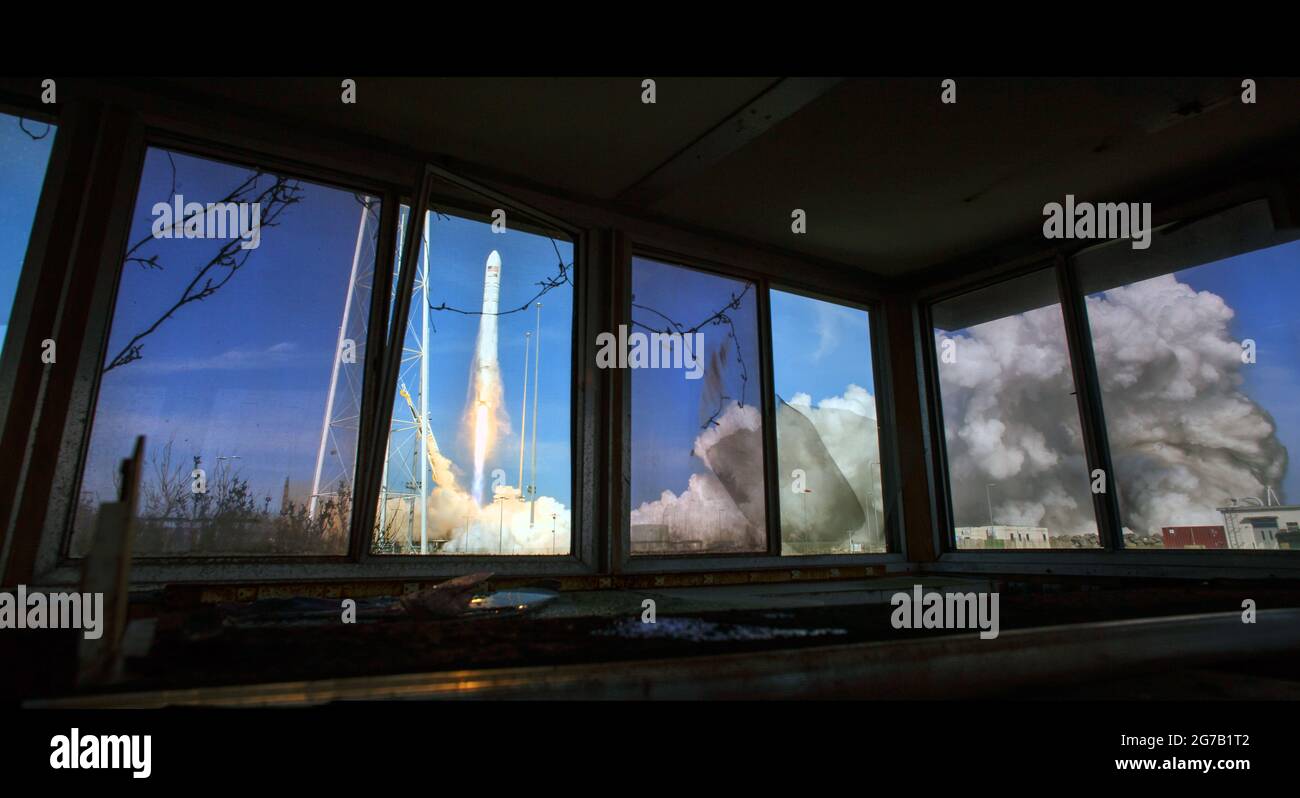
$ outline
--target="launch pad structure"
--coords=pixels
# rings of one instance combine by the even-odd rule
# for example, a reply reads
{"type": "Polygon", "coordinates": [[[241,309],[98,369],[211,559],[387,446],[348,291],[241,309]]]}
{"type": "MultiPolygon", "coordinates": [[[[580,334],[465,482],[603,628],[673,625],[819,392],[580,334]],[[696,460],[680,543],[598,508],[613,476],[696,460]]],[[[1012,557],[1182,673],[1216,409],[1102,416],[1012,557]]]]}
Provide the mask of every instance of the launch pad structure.
{"type": "MultiPolygon", "coordinates": [[[[336,343],[308,509],[309,517],[316,518],[321,500],[337,499],[340,485],[352,486],[362,398],[363,367],[357,352],[366,340],[366,311],[373,286],[379,219],[375,209],[379,198],[358,195],[361,208],[353,260],[336,343]]],[[[281,510],[287,511],[289,489],[287,479],[281,510]]]]}
{"type": "MultiPolygon", "coordinates": [[[[336,343],[310,497],[309,516],[316,519],[322,501],[337,496],[339,484],[351,485],[355,475],[356,445],[362,393],[361,366],[345,356],[365,337],[366,309],[373,280],[379,219],[369,206],[372,198],[364,197],[353,260],[336,343]]],[[[398,547],[390,525],[402,515],[407,523],[405,550],[427,552],[431,544],[426,515],[416,510],[428,500],[428,444],[417,418],[406,419],[393,413],[378,510],[376,542],[381,549],[392,550],[398,547]],[[413,456],[399,464],[402,489],[389,488],[390,457],[395,446],[410,446],[413,456]],[[394,500],[406,513],[392,513],[394,500]],[[419,515],[419,532],[413,527],[419,515]]],[[[409,317],[403,343],[399,381],[417,377],[420,418],[428,419],[428,371],[427,352],[428,330],[428,232],[426,219],[422,256],[418,261],[413,290],[421,308],[418,330],[409,317]]],[[[399,215],[398,247],[393,283],[389,298],[390,314],[396,298],[407,214],[399,215]]]]}
{"type": "MultiPolygon", "coordinates": [[[[392,412],[372,544],[382,553],[428,554],[438,552],[449,540],[448,530],[431,529],[428,508],[432,482],[450,474],[446,469],[435,469],[434,462],[448,463],[438,450],[429,415],[429,352],[430,316],[429,266],[430,214],[426,214],[414,278],[412,311],[405,320],[398,378],[399,392],[411,413],[392,412]],[[407,386],[416,387],[413,398],[407,386]]],[[[309,504],[309,516],[315,519],[323,501],[338,497],[338,485],[353,485],[362,391],[362,364],[348,357],[365,337],[366,310],[372,290],[379,218],[372,208],[373,198],[365,197],[361,212],[354,255],[335,349],[309,504]]],[[[536,303],[536,331],[525,335],[524,400],[521,417],[517,500],[529,502],[529,528],[535,523],[537,491],[537,421],[541,302],[536,303]],[[527,432],[532,432],[531,480],[523,486],[527,432]],[[527,416],[529,365],[533,371],[531,424],[527,416]]],[[[496,331],[500,260],[495,250],[488,257],[477,360],[483,358],[482,347],[490,345],[492,365],[496,367],[496,331]]],[[[397,297],[408,213],[399,214],[395,271],[389,297],[390,318],[397,297]]],[[[504,513],[502,508],[496,536],[498,553],[504,553],[504,513]]],[[[471,526],[466,518],[465,545],[469,546],[471,526]]]]}
{"type": "MultiPolygon", "coordinates": [[[[428,360],[429,316],[429,223],[426,215],[413,285],[414,303],[420,307],[418,327],[412,314],[408,314],[399,368],[399,383],[404,387],[413,382],[417,387],[415,400],[407,400],[414,412],[410,421],[393,412],[384,463],[377,520],[377,542],[380,548],[397,553],[428,553],[446,543],[445,539],[431,540],[426,512],[431,474],[429,464],[431,434],[425,434],[428,422],[429,365],[428,360]],[[405,535],[400,537],[392,527],[393,522],[406,521],[405,535]],[[390,485],[390,468],[398,469],[399,486],[395,488],[390,485]],[[393,452],[408,447],[410,458],[394,458],[393,452]],[[393,513],[394,499],[403,512],[393,513]]],[[[395,307],[402,256],[400,242],[389,307],[395,307]]],[[[399,219],[398,241],[403,243],[408,216],[399,219]]]]}

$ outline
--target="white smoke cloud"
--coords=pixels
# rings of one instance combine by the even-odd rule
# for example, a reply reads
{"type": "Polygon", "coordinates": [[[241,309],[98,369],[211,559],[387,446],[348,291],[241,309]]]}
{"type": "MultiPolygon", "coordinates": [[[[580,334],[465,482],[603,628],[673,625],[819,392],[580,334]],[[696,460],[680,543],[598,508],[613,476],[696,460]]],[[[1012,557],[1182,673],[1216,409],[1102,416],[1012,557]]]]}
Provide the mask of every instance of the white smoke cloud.
{"type": "Polygon", "coordinates": [[[674,541],[698,541],[702,549],[735,548],[757,549],[764,545],[764,532],[751,525],[717,477],[710,472],[690,474],[687,489],[679,495],[665,489],[658,500],[645,503],[632,510],[633,541],[638,543],[642,536],[638,526],[644,529],[661,528],[666,539],[674,541]]]}
{"type": "MultiPolygon", "coordinates": [[[[1263,496],[1266,485],[1278,486],[1287,468],[1287,452],[1277,438],[1271,415],[1242,392],[1241,345],[1228,334],[1233,312],[1217,294],[1196,290],[1169,274],[1087,298],[1087,307],[1116,477],[1108,483],[1119,488],[1126,526],[1140,533],[1156,533],[1164,525],[1222,523],[1217,508],[1229,497],[1263,496]]],[[[956,336],[955,363],[940,363],[940,378],[955,519],[958,526],[986,524],[991,504],[996,523],[1047,526],[1053,535],[1095,532],[1090,487],[1060,308],[1052,306],[975,326],[956,336]]]]}
{"type": "Polygon", "coordinates": [[[665,489],[658,500],[647,502],[632,510],[631,521],[634,547],[645,541],[671,542],[687,551],[696,548],[710,550],[759,550],[765,546],[765,510],[762,491],[761,416],[757,407],[728,400],[712,423],[697,436],[692,451],[710,471],[690,474],[686,489],[679,495],[665,489]],[[753,456],[755,444],[759,447],[759,456],[753,456]]]}
{"type": "Polygon", "coordinates": [[[718,442],[736,433],[745,432],[758,433],[761,429],[761,415],[759,409],[753,405],[739,406],[735,401],[730,401],[721,415],[717,418],[715,423],[699,433],[693,446],[693,453],[712,469],[716,465],[710,461],[710,456],[718,442]]]}
{"type": "MultiPolygon", "coordinates": [[[[815,404],[807,393],[799,393],[777,409],[782,525],[784,532],[831,530],[829,537],[804,544],[825,551],[851,540],[862,545],[863,550],[884,550],[883,505],[881,494],[875,397],[861,387],[851,383],[843,395],[826,398],[815,404]],[[811,493],[797,496],[790,491],[792,467],[806,470],[811,493]],[[820,442],[806,440],[802,426],[787,414],[797,414],[810,422],[820,442]],[[844,478],[832,480],[826,469],[835,469],[844,478]],[[856,501],[856,513],[846,513],[846,493],[849,507],[856,501]],[[843,530],[845,517],[857,518],[849,528],[843,530]],[[835,491],[846,480],[847,490],[835,491]]],[[[658,499],[632,509],[633,539],[699,540],[705,549],[762,548],[765,531],[761,507],[764,481],[762,456],[736,456],[738,451],[753,452],[753,446],[761,447],[761,415],[758,408],[729,403],[714,425],[698,434],[692,450],[710,471],[691,474],[686,489],[679,494],[665,489],[658,499]],[[751,446],[718,446],[722,442],[748,438],[751,446]]]]}
{"type": "MultiPolygon", "coordinates": [[[[885,549],[884,528],[884,502],[880,484],[881,472],[876,400],[866,389],[851,383],[842,395],[823,399],[814,406],[809,395],[805,393],[796,394],[788,403],[812,423],[835,465],[845,477],[859,504],[867,513],[862,525],[851,533],[852,539],[863,543],[866,550],[881,551],[885,549]]],[[[784,501],[783,505],[783,528],[789,526],[789,520],[799,508],[794,501],[784,501]]],[[[834,511],[819,501],[819,508],[826,514],[834,511]]],[[[814,523],[825,524],[832,519],[820,516],[814,523]]]]}
{"type": "MultiPolygon", "coordinates": [[[[470,493],[457,485],[436,487],[427,498],[427,532],[429,541],[443,541],[440,552],[463,554],[507,554],[530,555],[567,554],[570,548],[571,534],[571,514],[568,508],[552,497],[538,496],[534,507],[519,497],[519,491],[511,485],[497,491],[498,500],[481,506],[475,503],[470,493]]],[[[417,550],[420,543],[420,518],[409,501],[390,497],[385,518],[389,539],[404,544],[409,536],[417,550]]]]}

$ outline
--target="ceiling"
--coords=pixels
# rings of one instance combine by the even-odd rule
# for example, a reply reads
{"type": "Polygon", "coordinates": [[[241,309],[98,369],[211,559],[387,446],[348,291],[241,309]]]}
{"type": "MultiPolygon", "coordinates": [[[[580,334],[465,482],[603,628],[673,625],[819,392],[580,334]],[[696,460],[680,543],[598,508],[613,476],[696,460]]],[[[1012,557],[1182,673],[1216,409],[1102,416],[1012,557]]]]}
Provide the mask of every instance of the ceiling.
{"type": "Polygon", "coordinates": [[[356,106],[339,102],[340,78],[173,79],[176,87],[326,128],[375,136],[415,150],[449,157],[577,196],[894,277],[1033,233],[1041,225],[1043,204],[1070,194],[1099,201],[1131,201],[1131,192],[1172,182],[1300,132],[1300,80],[1259,78],[1257,104],[1240,103],[1241,78],[957,78],[957,103],[940,103],[940,79],[656,78],[656,103],[642,103],[643,78],[358,78],[356,106]],[[799,236],[790,230],[793,208],[807,213],[807,233],[799,236]]]}

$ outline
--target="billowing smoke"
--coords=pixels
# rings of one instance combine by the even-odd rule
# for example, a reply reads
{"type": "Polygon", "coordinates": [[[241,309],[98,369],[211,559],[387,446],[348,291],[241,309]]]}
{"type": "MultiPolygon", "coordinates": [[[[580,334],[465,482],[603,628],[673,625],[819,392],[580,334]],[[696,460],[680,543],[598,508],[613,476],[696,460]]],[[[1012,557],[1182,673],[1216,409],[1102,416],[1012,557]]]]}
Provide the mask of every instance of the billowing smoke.
{"type": "MultiPolygon", "coordinates": [[[[777,406],[778,463],[783,549],[793,553],[848,551],[853,543],[862,551],[884,550],[883,515],[879,484],[879,455],[874,398],[858,385],[850,385],[842,396],[826,398],[814,406],[809,395],[801,393],[777,406]]],[[[714,423],[697,436],[692,451],[708,470],[692,474],[682,494],[666,490],[655,500],[632,509],[633,544],[665,549],[688,541],[708,550],[760,549],[764,546],[765,522],[761,416],[758,407],[729,402],[714,423]]]]}
{"type": "MultiPolygon", "coordinates": [[[[1287,452],[1277,438],[1272,416],[1242,392],[1242,347],[1228,334],[1233,312],[1218,295],[1194,289],[1166,274],[1086,300],[1116,477],[1107,483],[1118,488],[1126,527],[1141,534],[1158,533],[1160,526],[1223,522],[1217,510],[1229,497],[1264,496],[1265,486],[1278,486],[1287,468],[1287,452]]],[[[957,525],[1009,524],[1047,527],[1054,536],[1095,532],[1088,472],[1059,306],[1051,306],[978,325],[954,335],[953,362],[940,362],[940,378],[951,486],[957,525]]],[[[939,347],[945,334],[935,333],[939,347]]]]}
{"type": "Polygon", "coordinates": [[[631,512],[632,537],[634,550],[643,545],[651,549],[762,550],[765,545],[765,509],[763,503],[763,463],[760,413],[756,407],[729,401],[714,422],[696,438],[692,453],[711,470],[690,475],[686,490],[679,495],[665,489],[657,501],[643,503],[631,512]]]}
{"type": "Polygon", "coordinates": [[[782,538],[787,547],[796,553],[841,548],[845,539],[859,545],[862,551],[885,551],[884,516],[876,404],[874,397],[863,387],[850,383],[843,395],[822,399],[815,406],[807,393],[798,393],[790,399],[788,406],[778,406],[778,464],[780,473],[782,538]],[[794,496],[794,469],[802,469],[809,494],[794,496]],[[801,430],[801,418],[810,423],[816,435],[811,437],[801,430]],[[817,444],[825,448],[821,454],[816,450],[817,444]]]}
{"type": "MultiPolygon", "coordinates": [[[[569,509],[552,497],[538,496],[535,509],[519,498],[518,490],[509,486],[497,490],[498,499],[483,506],[476,504],[468,492],[455,486],[449,488],[439,486],[427,498],[429,541],[443,541],[439,552],[465,554],[508,554],[531,555],[564,554],[569,552],[571,523],[569,509]]],[[[409,537],[418,550],[420,529],[418,512],[412,517],[412,504],[390,497],[387,517],[389,538],[403,542],[409,537]]]]}

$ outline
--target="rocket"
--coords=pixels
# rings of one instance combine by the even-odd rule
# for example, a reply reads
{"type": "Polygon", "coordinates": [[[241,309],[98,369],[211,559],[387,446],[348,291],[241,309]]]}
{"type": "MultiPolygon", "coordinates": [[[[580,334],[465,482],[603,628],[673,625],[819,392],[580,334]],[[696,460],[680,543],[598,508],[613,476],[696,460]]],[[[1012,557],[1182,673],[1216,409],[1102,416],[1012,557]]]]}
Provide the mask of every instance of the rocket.
{"type": "Polygon", "coordinates": [[[498,430],[504,428],[502,390],[498,359],[498,321],[501,262],[499,253],[493,250],[486,259],[482,311],[471,377],[472,381],[468,419],[473,438],[474,471],[472,493],[476,505],[484,499],[484,474],[488,454],[498,430]]]}
{"type": "Polygon", "coordinates": [[[487,396],[484,391],[493,390],[499,381],[498,352],[498,318],[501,271],[501,260],[498,252],[494,250],[487,256],[484,279],[482,309],[475,361],[478,373],[475,380],[476,402],[489,401],[494,397],[487,396]]]}

